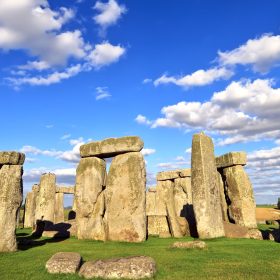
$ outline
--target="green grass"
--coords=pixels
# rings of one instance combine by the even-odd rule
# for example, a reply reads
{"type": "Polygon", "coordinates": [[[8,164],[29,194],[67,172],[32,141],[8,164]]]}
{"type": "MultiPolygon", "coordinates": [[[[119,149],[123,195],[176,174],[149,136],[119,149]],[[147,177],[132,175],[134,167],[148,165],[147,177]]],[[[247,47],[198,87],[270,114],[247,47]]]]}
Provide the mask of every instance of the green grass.
{"type": "MultiPolygon", "coordinates": [[[[51,279],[82,279],[77,275],[51,275],[46,272],[45,267],[46,261],[55,253],[61,251],[68,251],[79,252],[85,261],[91,260],[138,255],[145,255],[153,257],[157,264],[157,274],[155,279],[248,279],[280,279],[280,272],[279,268],[280,258],[280,244],[275,242],[243,239],[230,239],[222,238],[211,240],[207,240],[208,250],[197,250],[171,249],[170,245],[175,241],[192,240],[192,238],[172,239],[160,239],[156,237],[150,237],[149,240],[141,244],[137,244],[113,242],[101,242],[85,240],[81,241],[74,238],[67,239],[62,241],[55,241],[51,239],[39,239],[34,241],[33,247],[29,246],[21,247],[19,251],[14,253],[0,253],[0,280],[25,279],[34,279],[38,280],[51,279]]],[[[29,234],[30,230],[25,229],[17,231],[19,240],[25,237],[24,234],[29,234]]],[[[270,229],[272,226],[262,225],[263,229],[270,229]]]]}
{"type": "Polygon", "coordinates": [[[277,205],[275,204],[260,204],[255,206],[258,208],[277,208],[277,205]]]}

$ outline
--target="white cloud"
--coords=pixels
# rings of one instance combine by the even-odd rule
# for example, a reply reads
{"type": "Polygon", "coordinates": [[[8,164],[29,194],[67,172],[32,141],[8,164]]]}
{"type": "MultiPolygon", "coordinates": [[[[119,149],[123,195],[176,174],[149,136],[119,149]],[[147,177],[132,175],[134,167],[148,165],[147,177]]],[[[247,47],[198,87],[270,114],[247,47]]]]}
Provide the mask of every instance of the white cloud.
{"type": "Polygon", "coordinates": [[[121,17],[121,16],[127,12],[126,7],[123,5],[119,5],[117,1],[113,0],[109,0],[107,3],[103,3],[99,1],[97,1],[94,7],[94,9],[100,14],[98,14],[93,18],[97,24],[101,27],[101,35],[103,35],[108,27],[117,23],[117,22],[121,17]]]}
{"type": "Polygon", "coordinates": [[[50,68],[50,66],[47,62],[43,61],[28,61],[27,64],[18,66],[19,69],[28,70],[36,70],[40,71],[45,70],[50,68]]]}
{"type": "Polygon", "coordinates": [[[160,170],[168,170],[181,169],[190,168],[190,161],[177,161],[173,162],[174,161],[170,162],[159,163],[157,166],[160,170]]]}
{"type": "Polygon", "coordinates": [[[20,86],[26,84],[28,84],[34,86],[45,85],[49,85],[61,82],[63,80],[68,79],[74,76],[75,76],[82,71],[82,67],[79,63],[77,65],[67,68],[62,72],[55,72],[48,75],[44,77],[42,76],[38,76],[18,78],[6,78],[6,80],[12,84],[14,86],[20,86]]]}
{"type": "Polygon", "coordinates": [[[71,134],[66,134],[64,135],[59,139],[64,140],[65,140],[71,137],[71,134]]]}
{"type": "Polygon", "coordinates": [[[233,73],[232,71],[223,67],[221,68],[213,68],[206,70],[200,70],[196,71],[192,74],[181,77],[176,77],[163,75],[159,78],[154,81],[154,85],[157,86],[163,84],[167,84],[171,83],[181,87],[186,88],[197,86],[202,86],[210,84],[217,80],[224,79],[228,79],[232,77],[233,73]]]}
{"type": "Polygon", "coordinates": [[[79,58],[85,56],[83,39],[79,30],[61,32],[62,26],[74,17],[74,11],[63,7],[55,11],[51,9],[47,0],[22,0],[16,1],[16,5],[11,0],[2,0],[0,3],[0,48],[7,50],[16,50],[20,49],[27,50],[33,56],[39,57],[40,61],[44,61],[51,65],[64,65],[70,57],[79,58]]]}
{"type": "Polygon", "coordinates": [[[152,82],[152,79],[148,78],[144,79],[142,82],[143,84],[147,84],[152,82]]]}
{"type": "Polygon", "coordinates": [[[263,138],[270,139],[277,139],[280,135],[280,112],[278,108],[280,107],[280,88],[273,88],[273,82],[270,80],[264,80],[258,79],[254,81],[249,80],[230,83],[224,91],[216,92],[208,102],[180,102],[174,105],[163,107],[161,113],[165,116],[152,121],[148,120],[144,115],[137,115],[136,121],[141,124],[149,125],[153,128],[160,127],[171,127],[187,129],[194,129],[210,131],[217,133],[225,139],[221,139],[217,144],[223,145],[241,142],[246,142],[251,140],[256,141],[263,138]]]}
{"type": "Polygon", "coordinates": [[[23,153],[27,154],[40,155],[48,156],[52,157],[56,157],[61,155],[61,153],[60,151],[52,150],[42,150],[37,148],[33,146],[25,145],[27,146],[23,146],[20,151],[23,153]]]}
{"type": "Polygon", "coordinates": [[[141,152],[143,156],[148,156],[155,153],[157,151],[154,149],[148,148],[144,148],[144,150],[143,148],[141,152]]]}
{"type": "Polygon", "coordinates": [[[115,46],[111,44],[108,42],[104,42],[101,44],[97,44],[94,49],[95,50],[92,50],[88,57],[89,60],[92,66],[97,69],[110,64],[118,61],[123,54],[124,56],[125,50],[126,49],[120,46],[115,46]]]}
{"type": "Polygon", "coordinates": [[[109,92],[107,87],[97,87],[96,90],[96,100],[106,99],[111,97],[111,94],[109,92]]]}
{"type": "Polygon", "coordinates": [[[280,62],[280,35],[274,36],[270,34],[266,34],[259,38],[253,39],[248,40],[245,44],[237,48],[230,51],[223,52],[219,51],[218,53],[219,57],[219,60],[222,65],[235,65],[239,64],[242,65],[252,65],[254,71],[263,73],[267,72],[270,68],[274,66],[280,62]]]}
{"type": "Polygon", "coordinates": [[[140,124],[150,125],[152,122],[148,120],[145,116],[141,115],[138,115],[135,119],[136,122],[140,124]]]}

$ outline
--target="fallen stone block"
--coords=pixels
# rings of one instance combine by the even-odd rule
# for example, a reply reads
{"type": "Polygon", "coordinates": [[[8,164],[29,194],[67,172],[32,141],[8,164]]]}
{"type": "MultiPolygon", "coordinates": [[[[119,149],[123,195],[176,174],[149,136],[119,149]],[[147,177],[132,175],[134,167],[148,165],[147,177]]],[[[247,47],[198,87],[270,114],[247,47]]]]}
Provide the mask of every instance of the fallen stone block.
{"type": "Polygon", "coordinates": [[[87,157],[92,157],[94,156],[102,158],[107,158],[115,156],[121,154],[131,152],[140,152],[142,149],[144,145],[143,141],[138,137],[134,136],[126,136],[128,137],[116,138],[109,138],[101,141],[91,142],[81,146],[80,149],[80,154],[82,158],[87,157]]]}
{"type": "Polygon", "coordinates": [[[71,274],[75,273],[79,270],[81,263],[82,259],[80,255],[80,254],[73,252],[59,252],[54,255],[48,260],[46,264],[46,268],[48,272],[53,274],[60,273],[71,274]]]}
{"type": "Polygon", "coordinates": [[[154,260],[150,257],[144,256],[135,256],[137,257],[132,257],[111,259],[105,260],[89,261],[83,264],[80,270],[79,275],[87,279],[93,278],[114,279],[123,279],[121,278],[135,279],[150,278],[154,276],[156,272],[156,264],[154,260]]]}
{"type": "Polygon", "coordinates": [[[223,168],[238,165],[246,165],[247,161],[247,156],[245,152],[232,152],[228,153],[218,157],[216,157],[216,164],[217,168],[223,168]]]}
{"type": "Polygon", "coordinates": [[[176,242],[172,244],[171,248],[175,248],[190,249],[205,249],[207,248],[207,244],[203,241],[190,241],[186,242],[176,242]]]}

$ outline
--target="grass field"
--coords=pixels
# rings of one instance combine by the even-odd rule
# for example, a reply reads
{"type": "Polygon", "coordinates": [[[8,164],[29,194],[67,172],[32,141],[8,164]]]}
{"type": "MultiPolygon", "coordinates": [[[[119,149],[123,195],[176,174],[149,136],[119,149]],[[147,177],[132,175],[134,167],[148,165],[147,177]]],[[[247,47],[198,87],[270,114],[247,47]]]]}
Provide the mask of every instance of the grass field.
{"type": "MultiPolygon", "coordinates": [[[[85,261],[89,260],[104,259],[114,257],[118,257],[138,255],[145,255],[153,257],[156,261],[158,271],[155,279],[248,279],[280,279],[280,271],[279,267],[280,259],[280,244],[270,241],[265,241],[242,239],[229,239],[221,238],[213,240],[207,240],[208,250],[193,250],[171,249],[168,247],[176,240],[172,239],[160,239],[156,237],[150,237],[149,240],[141,244],[111,242],[83,241],[73,238],[57,241],[51,239],[43,238],[34,241],[33,246],[22,246],[18,252],[12,253],[4,253],[0,254],[0,280],[27,279],[41,280],[50,279],[82,279],[77,275],[51,275],[46,272],[45,267],[46,261],[55,253],[61,251],[68,251],[79,252],[85,261]]],[[[31,230],[25,229],[17,231],[18,239],[27,238],[31,230]]],[[[192,240],[192,238],[182,238],[175,241],[188,240],[192,240]]],[[[262,225],[262,230],[269,226],[262,225]]]]}

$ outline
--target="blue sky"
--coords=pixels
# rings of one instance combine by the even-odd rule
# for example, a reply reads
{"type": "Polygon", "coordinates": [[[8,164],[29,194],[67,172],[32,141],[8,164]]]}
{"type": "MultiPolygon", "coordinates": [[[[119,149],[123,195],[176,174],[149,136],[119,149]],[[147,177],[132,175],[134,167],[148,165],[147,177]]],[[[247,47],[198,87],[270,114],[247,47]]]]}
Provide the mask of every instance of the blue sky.
{"type": "Polygon", "coordinates": [[[26,153],[27,158],[24,168],[24,192],[29,191],[33,183],[38,183],[41,173],[49,171],[56,172],[59,184],[74,184],[76,166],[79,160],[79,146],[87,141],[138,134],[145,142],[144,154],[147,163],[148,185],[154,184],[155,173],[164,170],[190,167],[190,150],[192,134],[202,130],[214,139],[216,155],[231,151],[246,151],[248,155],[247,169],[253,184],[257,203],[275,203],[280,195],[280,122],[280,85],[279,81],[280,47],[280,34],[279,1],[248,0],[244,1],[183,1],[145,0],[123,1],[117,0],[92,1],[2,0],[0,4],[0,59],[1,63],[0,82],[1,113],[0,132],[1,150],[19,150],[26,153]]]}

